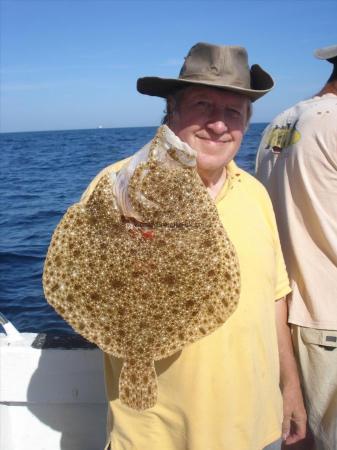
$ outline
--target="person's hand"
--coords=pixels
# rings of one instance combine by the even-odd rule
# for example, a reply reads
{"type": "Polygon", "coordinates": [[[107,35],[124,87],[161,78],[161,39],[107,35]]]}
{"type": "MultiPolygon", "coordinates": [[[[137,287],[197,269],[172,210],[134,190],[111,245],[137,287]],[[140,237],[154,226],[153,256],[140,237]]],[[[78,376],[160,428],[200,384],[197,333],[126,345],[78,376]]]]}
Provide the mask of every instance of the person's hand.
{"type": "Polygon", "coordinates": [[[282,435],[283,440],[286,445],[290,445],[298,442],[304,439],[306,435],[306,427],[307,417],[304,405],[297,368],[296,362],[293,351],[290,329],[287,322],[288,314],[287,301],[283,298],[276,301],[276,324],[278,341],[280,364],[280,382],[283,398],[283,412],[282,435]]]}
{"type": "Polygon", "coordinates": [[[316,450],[315,442],[312,434],[308,428],[307,426],[307,433],[305,439],[299,441],[293,444],[291,444],[287,445],[284,441],[282,444],[282,450],[316,450]]]}
{"type": "Polygon", "coordinates": [[[304,405],[301,391],[299,386],[293,387],[288,387],[284,386],[282,394],[283,396],[283,412],[282,435],[283,440],[286,445],[291,445],[304,439],[306,435],[306,429],[307,417],[304,405]]]}

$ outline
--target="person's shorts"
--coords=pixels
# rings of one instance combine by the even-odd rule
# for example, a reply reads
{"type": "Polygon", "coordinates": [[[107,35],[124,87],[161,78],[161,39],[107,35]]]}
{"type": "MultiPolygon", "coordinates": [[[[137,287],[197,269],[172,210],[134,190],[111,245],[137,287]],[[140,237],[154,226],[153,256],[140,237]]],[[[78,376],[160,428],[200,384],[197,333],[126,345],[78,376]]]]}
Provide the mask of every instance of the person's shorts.
{"type": "Polygon", "coordinates": [[[292,333],[295,352],[298,362],[308,417],[308,422],[311,430],[314,436],[317,449],[322,450],[337,450],[337,331],[315,329],[298,326],[292,324],[292,333]]]}

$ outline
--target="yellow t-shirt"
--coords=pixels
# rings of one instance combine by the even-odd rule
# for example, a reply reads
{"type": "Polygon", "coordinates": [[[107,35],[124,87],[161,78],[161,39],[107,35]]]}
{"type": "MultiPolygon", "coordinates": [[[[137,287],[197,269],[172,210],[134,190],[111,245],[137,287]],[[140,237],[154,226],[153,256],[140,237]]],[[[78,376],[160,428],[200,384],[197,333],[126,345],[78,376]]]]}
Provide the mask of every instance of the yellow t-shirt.
{"type": "MultiPolygon", "coordinates": [[[[156,363],[159,393],[156,406],[144,412],[137,412],[121,404],[118,398],[118,381],[122,361],[105,354],[105,366],[106,388],[109,402],[108,425],[108,439],[113,450],[258,450],[281,437],[282,402],[279,386],[279,368],[275,322],[275,306],[274,301],[286,295],[290,290],[279,242],[273,211],[266,191],[258,181],[231,162],[227,169],[228,175],[226,183],[215,201],[223,224],[238,253],[241,273],[241,293],[238,308],[224,325],[210,335],[186,347],[180,352],[156,363]]],[[[83,196],[84,201],[102,175],[112,170],[119,171],[125,160],[105,169],[92,183],[83,196]]],[[[207,265],[207,260],[199,262],[207,265]]]]}

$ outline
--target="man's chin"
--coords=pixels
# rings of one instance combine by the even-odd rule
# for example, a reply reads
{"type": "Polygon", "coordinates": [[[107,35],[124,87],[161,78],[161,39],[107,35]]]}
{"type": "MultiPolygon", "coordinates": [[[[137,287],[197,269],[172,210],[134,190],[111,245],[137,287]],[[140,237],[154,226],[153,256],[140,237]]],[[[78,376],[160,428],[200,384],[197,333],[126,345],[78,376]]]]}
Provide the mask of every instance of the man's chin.
{"type": "Polygon", "coordinates": [[[217,170],[222,167],[226,166],[228,162],[229,157],[228,159],[224,154],[221,155],[210,152],[205,153],[201,152],[197,152],[197,166],[208,170],[213,169],[217,170]]]}
{"type": "Polygon", "coordinates": [[[202,162],[197,161],[197,170],[199,174],[206,173],[213,173],[215,174],[220,172],[226,168],[227,163],[225,160],[224,162],[220,164],[213,161],[200,161],[202,162]]]}

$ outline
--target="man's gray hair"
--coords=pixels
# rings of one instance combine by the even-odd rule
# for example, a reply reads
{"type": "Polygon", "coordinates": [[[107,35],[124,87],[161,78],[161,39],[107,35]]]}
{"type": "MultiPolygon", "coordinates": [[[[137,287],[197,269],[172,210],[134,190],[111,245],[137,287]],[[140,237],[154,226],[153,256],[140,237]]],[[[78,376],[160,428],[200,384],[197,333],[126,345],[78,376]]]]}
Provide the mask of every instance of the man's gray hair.
{"type": "Polygon", "coordinates": [[[181,100],[184,94],[184,92],[186,88],[182,88],[177,90],[173,93],[167,98],[166,99],[166,106],[164,111],[164,115],[161,122],[163,124],[169,125],[170,117],[172,115],[175,110],[179,108],[181,100]]]}

